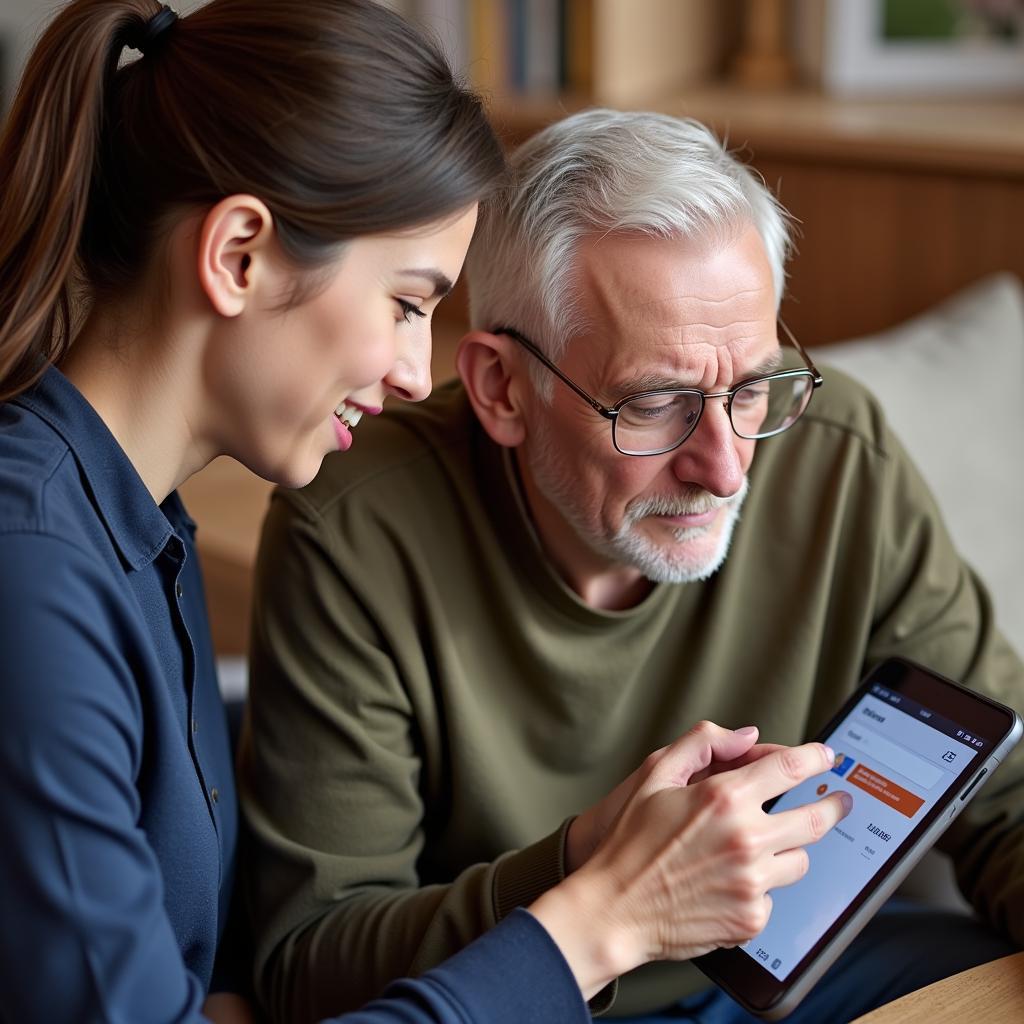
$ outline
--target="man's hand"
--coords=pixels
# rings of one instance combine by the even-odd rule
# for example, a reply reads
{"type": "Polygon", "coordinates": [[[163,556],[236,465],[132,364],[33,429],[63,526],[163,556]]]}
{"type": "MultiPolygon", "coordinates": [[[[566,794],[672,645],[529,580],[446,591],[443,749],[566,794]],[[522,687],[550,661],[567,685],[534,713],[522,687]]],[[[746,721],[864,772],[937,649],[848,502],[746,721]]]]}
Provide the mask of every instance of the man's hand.
{"type": "Polygon", "coordinates": [[[642,784],[652,788],[679,786],[702,780],[717,772],[749,763],[779,748],[775,745],[755,745],[758,730],[753,725],[739,730],[724,729],[709,722],[702,722],[674,742],[651,753],[637,769],[599,802],[576,817],[570,825],[566,839],[566,872],[571,873],[587,861],[629,798],[642,784]]]}
{"type": "Polygon", "coordinates": [[[530,908],[562,949],[585,994],[594,992],[613,977],[653,959],[686,960],[719,947],[739,944],[760,933],[772,910],[769,890],[796,882],[806,873],[809,861],[804,847],[822,838],[849,811],[849,797],[836,792],[808,805],[772,815],[763,812],[762,804],[832,766],[835,755],[820,743],[753,750],[754,733],[733,733],[704,722],[646,762],[628,781],[632,789],[619,797],[620,810],[586,862],[530,908]],[[741,758],[745,763],[726,767],[741,758]]]}

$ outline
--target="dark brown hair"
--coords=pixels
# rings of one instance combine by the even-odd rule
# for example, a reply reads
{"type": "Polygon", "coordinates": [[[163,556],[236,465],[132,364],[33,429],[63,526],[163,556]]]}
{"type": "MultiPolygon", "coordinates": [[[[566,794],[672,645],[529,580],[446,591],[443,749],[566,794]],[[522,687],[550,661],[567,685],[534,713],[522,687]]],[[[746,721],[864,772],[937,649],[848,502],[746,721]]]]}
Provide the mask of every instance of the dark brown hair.
{"type": "Polygon", "coordinates": [[[20,393],[65,353],[71,341],[72,285],[80,277],[89,296],[100,298],[139,284],[167,217],[239,193],[253,194],[268,204],[283,251],[301,268],[323,267],[353,237],[416,226],[446,216],[484,197],[500,179],[505,164],[478,97],[457,82],[439,49],[391,11],[370,0],[215,0],[171,25],[141,59],[120,66],[125,49],[161,7],[155,0],[75,0],[58,13],[31,55],[0,144],[0,401],[20,393]]]}

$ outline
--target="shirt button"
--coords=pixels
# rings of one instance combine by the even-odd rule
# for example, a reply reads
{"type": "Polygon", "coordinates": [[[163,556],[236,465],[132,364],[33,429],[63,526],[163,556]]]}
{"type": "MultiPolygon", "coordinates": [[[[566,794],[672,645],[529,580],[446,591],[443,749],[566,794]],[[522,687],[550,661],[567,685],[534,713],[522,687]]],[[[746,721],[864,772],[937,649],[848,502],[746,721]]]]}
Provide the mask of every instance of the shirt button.
{"type": "Polygon", "coordinates": [[[181,583],[177,582],[175,586],[175,590],[176,596],[180,599],[183,595],[183,587],[181,583]]]}
{"type": "Polygon", "coordinates": [[[218,803],[219,799],[219,789],[215,786],[210,789],[210,795],[211,799],[214,804],[218,803]]]}

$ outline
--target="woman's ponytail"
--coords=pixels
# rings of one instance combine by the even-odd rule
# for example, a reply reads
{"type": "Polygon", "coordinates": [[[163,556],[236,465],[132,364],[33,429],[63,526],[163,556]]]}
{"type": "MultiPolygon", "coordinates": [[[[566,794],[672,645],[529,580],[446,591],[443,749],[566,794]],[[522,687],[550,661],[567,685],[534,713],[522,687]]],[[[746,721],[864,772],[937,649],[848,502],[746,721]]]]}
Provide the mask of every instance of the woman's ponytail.
{"type": "Polygon", "coordinates": [[[0,401],[12,397],[35,382],[49,364],[59,360],[69,344],[72,314],[72,285],[104,118],[105,97],[127,38],[161,9],[155,0],[78,0],[61,11],[33,50],[0,141],[0,350],[0,401]]]}
{"type": "MultiPolygon", "coordinates": [[[[255,194],[268,205],[283,253],[316,284],[318,270],[336,260],[344,243],[356,237],[426,224],[480,201],[503,180],[504,160],[479,98],[455,79],[438,46],[375,0],[210,0],[179,21],[156,0],[72,0],[56,17],[33,52],[0,144],[0,401],[15,396],[64,356],[86,305],[133,297],[143,289],[166,234],[184,215],[208,209],[229,194],[255,194]],[[118,67],[124,47],[144,49],[143,59],[118,67]]],[[[297,286],[292,301],[301,302],[306,290],[297,286]]]]}

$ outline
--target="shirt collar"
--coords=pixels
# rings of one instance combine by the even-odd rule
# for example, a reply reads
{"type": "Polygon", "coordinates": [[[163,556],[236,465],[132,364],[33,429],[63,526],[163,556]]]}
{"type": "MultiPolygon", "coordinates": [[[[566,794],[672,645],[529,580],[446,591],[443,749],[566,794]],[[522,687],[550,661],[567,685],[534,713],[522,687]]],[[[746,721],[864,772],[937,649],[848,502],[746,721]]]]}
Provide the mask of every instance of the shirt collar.
{"type": "Polygon", "coordinates": [[[142,569],[156,558],[171,536],[181,531],[194,533],[195,527],[176,492],[172,493],[161,506],[157,505],[135,467],[99,415],[79,391],[59,370],[51,366],[35,386],[14,400],[41,418],[65,441],[81,469],[95,505],[124,561],[134,570],[142,569]]]}

